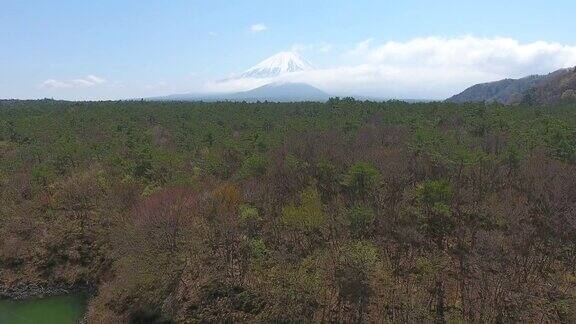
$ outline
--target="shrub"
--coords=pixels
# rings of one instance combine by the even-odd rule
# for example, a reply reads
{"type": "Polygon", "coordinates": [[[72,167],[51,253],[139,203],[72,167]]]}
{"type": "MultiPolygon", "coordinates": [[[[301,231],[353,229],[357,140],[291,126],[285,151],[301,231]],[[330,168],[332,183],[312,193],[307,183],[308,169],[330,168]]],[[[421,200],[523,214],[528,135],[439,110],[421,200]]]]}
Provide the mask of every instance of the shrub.
{"type": "Polygon", "coordinates": [[[347,217],[350,230],[355,237],[359,237],[363,236],[369,232],[374,221],[375,217],[374,213],[372,209],[361,205],[357,205],[348,210],[347,217]]]}
{"type": "Polygon", "coordinates": [[[246,159],[242,165],[240,172],[241,177],[251,177],[260,176],[264,175],[269,164],[268,160],[265,156],[258,154],[254,154],[246,159]]]}
{"type": "Polygon", "coordinates": [[[327,216],[325,212],[325,207],[322,202],[319,194],[315,187],[310,187],[301,192],[301,201],[299,205],[291,204],[285,207],[282,212],[282,221],[287,225],[294,228],[305,231],[317,230],[325,224],[327,220],[327,216]]]}
{"type": "Polygon", "coordinates": [[[367,194],[377,186],[380,176],[380,172],[376,168],[369,164],[364,162],[360,162],[350,167],[345,175],[341,183],[351,194],[357,197],[361,197],[367,194]]]}

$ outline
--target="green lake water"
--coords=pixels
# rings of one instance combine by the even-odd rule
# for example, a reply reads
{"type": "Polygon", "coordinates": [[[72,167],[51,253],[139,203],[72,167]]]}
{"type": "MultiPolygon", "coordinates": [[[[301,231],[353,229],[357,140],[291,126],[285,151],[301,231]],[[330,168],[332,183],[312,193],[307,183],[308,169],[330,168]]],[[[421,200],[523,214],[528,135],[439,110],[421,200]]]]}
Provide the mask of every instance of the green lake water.
{"type": "Polygon", "coordinates": [[[19,301],[5,300],[0,300],[0,324],[67,324],[78,323],[84,313],[86,305],[86,299],[81,295],[68,295],[64,296],[60,296],[19,301]]]}

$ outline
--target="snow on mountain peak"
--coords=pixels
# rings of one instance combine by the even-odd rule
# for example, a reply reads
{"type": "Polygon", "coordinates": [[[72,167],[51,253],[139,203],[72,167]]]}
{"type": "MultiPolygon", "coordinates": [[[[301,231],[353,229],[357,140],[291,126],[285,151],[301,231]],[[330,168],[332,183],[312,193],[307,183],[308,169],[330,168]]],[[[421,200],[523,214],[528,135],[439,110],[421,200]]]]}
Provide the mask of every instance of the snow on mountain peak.
{"type": "Polygon", "coordinates": [[[276,54],[257,64],[240,75],[240,78],[265,78],[276,77],[288,73],[313,70],[313,66],[299,55],[298,53],[292,52],[281,52],[276,54]]]}

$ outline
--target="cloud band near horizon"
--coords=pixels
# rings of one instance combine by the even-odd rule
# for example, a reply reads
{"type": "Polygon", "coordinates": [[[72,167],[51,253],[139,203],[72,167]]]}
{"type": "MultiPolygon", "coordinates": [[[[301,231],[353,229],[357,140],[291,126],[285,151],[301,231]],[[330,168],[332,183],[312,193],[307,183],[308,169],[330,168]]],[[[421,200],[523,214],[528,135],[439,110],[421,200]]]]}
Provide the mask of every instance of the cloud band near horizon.
{"type": "Polygon", "coordinates": [[[541,41],[526,43],[522,43],[515,39],[504,37],[482,38],[471,36],[453,38],[431,37],[416,38],[404,42],[390,41],[380,44],[370,39],[360,42],[340,55],[348,60],[349,64],[287,75],[272,79],[240,79],[205,83],[204,90],[208,92],[226,92],[247,90],[270,82],[283,81],[308,83],[335,95],[352,94],[361,94],[382,97],[399,98],[442,99],[461,91],[473,84],[499,80],[506,78],[518,78],[534,74],[545,74],[558,69],[576,66],[576,46],[541,41]]]}

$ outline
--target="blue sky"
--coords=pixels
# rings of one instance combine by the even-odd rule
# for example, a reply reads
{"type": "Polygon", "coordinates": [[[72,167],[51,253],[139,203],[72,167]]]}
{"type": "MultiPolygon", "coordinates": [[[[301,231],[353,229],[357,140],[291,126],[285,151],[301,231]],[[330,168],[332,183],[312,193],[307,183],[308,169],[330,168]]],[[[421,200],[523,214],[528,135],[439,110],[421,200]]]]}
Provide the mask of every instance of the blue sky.
{"type": "Polygon", "coordinates": [[[501,1],[352,1],[332,0],[328,1],[178,0],[163,1],[141,0],[56,1],[38,0],[0,0],[0,98],[28,98],[101,99],[126,98],[178,92],[210,90],[210,83],[241,71],[280,51],[295,50],[324,72],[309,77],[312,83],[330,92],[346,92],[395,97],[441,97],[463,86],[499,77],[518,76],[576,64],[576,1],[560,0],[552,1],[517,0],[501,1]],[[450,57],[443,62],[422,63],[428,53],[439,57],[459,51],[480,53],[463,62],[450,66],[448,75],[459,75],[450,80],[439,80],[435,89],[421,89],[433,79],[442,78],[450,57]],[[401,74],[415,76],[420,79],[412,82],[394,77],[401,74]],[[502,66],[488,71],[483,67],[495,61],[502,66]],[[335,84],[328,79],[347,78],[347,83],[335,84]],[[515,54],[502,60],[508,51],[515,54]],[[399,56],[413,60],[399,60],[399,56]],[[475,62],[478,55],[484,58],[475,62]]]}

